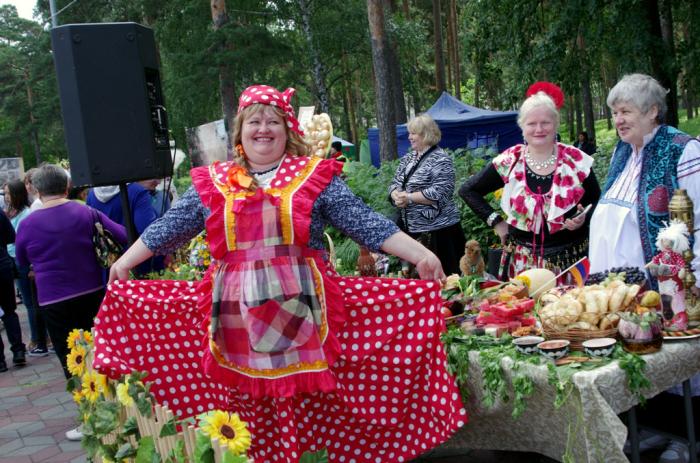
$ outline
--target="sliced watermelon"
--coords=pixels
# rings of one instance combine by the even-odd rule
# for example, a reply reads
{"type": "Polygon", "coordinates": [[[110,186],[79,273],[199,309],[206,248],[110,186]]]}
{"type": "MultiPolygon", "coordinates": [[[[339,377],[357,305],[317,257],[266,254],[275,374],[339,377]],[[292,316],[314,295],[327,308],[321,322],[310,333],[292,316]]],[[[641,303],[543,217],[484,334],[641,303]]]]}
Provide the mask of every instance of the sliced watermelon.
{"type": "Polygon", "coordinates": [[[517,305],[522,308],[523,308],[523,312],[528,312],[534,309],[535,303],[534,299],[522,299],[524,300],[518,302],[517,305]]]}
{"type": "Polygon", "coordinates": [[[496,304],[491,306],[490,310],[496,315],[500,317],[509,321],[514,319],[518,316],[524,314],[524,309],[518,305],[513,306],[504,304],[496,304]]]}

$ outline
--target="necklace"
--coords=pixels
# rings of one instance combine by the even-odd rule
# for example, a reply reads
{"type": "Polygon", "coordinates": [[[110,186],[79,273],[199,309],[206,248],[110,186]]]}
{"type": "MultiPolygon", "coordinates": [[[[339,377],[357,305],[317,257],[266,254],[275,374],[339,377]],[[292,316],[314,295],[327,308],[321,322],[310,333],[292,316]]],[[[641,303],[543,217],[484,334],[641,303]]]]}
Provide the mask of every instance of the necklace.
{"type": "Polygon", "coordinates": [[[269,169],[262,171],[248,171],[253,175],[262,175],[267,174],[277,169],[278,165],[275,165],[269,169]]]}
{"type": "Polygon", "coordinates": [[[529,153],[529,151],[526,147],[525,158],[528,165],[532,168],[539,170],[546,170],[554,166],[556,159],[556,146],[551,155],[546,159],[542,161],[539,161],[532,158],[529,153]]]}

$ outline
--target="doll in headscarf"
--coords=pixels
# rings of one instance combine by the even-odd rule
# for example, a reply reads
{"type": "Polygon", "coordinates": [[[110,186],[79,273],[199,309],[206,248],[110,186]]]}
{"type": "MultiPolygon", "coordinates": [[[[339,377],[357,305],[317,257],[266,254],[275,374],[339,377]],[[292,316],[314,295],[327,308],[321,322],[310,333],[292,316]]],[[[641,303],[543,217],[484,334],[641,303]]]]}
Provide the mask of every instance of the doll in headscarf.
{"type": "Polygon", "coordinates": [[[671,297],[671,308],[674,314],[669,321],[665,315],[666,330],[687,330],[688,319],[685,309],[685,291],[683,281],[685,269],[685,261],[682,254],[689,249],[688,229],[685,223],[675,219],[657,234],[656,246],[659,251],[646,266],[650,274],[657,278],[660,294],[671,297]]]}

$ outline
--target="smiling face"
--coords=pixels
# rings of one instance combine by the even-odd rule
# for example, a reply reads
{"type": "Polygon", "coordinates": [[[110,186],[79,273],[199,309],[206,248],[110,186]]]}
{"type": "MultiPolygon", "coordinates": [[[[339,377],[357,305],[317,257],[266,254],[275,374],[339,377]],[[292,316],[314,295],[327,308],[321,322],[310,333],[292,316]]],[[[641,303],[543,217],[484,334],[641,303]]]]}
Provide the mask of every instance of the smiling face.
{"type": "Polygon", "coordinates": [[[556,133],[556,121],[550,110],[546,107],[542,106],[538,106],[530,110],[523,121],[523,135],[525,140],[532,149],[548,149],[552,147],[555,141],[556,133]]]}
{"type": "Polygon", "coordinates": [[[287,131],[284,118],[278,114],[272,106],[260,105],[260,109],[250,115],[242,122],[241,131],[241,141],[251,168],[258,170],[266,169],[275,166],[284,155],[287,142],[287,131]]]}
{"type": "Polygon", "coordinates": [[[419,152],[424,150],[426,148],[425,143],[425,137],[418,133],[409,131],[408,138],[412,149],[419,152]]]}
{"type": "Polygon", "coordinates": [[[643,140],[645,135],[650,134],[657,125],[656,120],[658,109],[654,106],[645,114],[635,105],[629,102],[621,102],[612,105],[612,114],[618,134],[623,141],[635,145],[639,150],[643,145],[643,140]]]}

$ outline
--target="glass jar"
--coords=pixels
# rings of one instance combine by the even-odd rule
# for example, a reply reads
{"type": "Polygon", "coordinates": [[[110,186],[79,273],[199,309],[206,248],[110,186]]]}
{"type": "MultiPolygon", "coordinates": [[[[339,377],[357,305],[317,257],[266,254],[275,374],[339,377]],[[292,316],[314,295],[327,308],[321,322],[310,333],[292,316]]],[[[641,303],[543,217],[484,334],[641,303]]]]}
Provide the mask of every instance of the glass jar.
{"type": "Polygon", "coordinates": [[[618,328],[622,346],[627,352],[638,354],[647,354],[656,352],[661,349],[663,342],[663,320],[660,313],[654,310],[650,310],[641,314],[633,313],[622,313],[618,328]]]}

